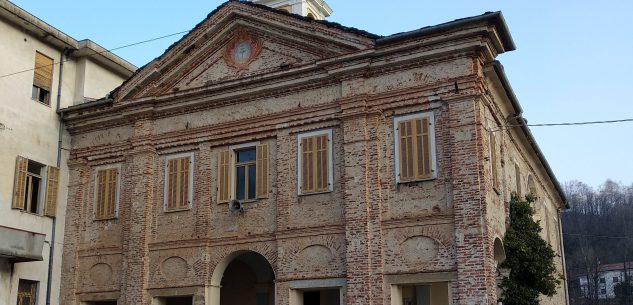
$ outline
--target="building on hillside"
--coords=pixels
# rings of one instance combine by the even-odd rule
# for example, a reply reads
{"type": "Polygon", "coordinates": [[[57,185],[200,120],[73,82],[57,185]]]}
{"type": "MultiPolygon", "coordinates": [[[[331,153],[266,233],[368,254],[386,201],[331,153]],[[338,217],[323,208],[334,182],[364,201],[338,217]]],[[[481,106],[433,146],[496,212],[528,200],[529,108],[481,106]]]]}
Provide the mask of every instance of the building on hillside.
{"type": "MultiPolygon", "coordinates": [[[[176,44],[137,72],[108,98],[61,110],[73,140],[69,162],[70,178],[65,236],[61,303],[70,305],[193,304],[289,304],[296,305],[319,304],[497,304],[498,263],[504,259],[503,238],[508,222],[510,193],[537,194],[539,209],[550,224],[550,242],[558,254],[562,253],[559,214],[566,204],[562,191],[522,117],[522,111],[496,56],[515,48],[501,13],[489,13],[386,37],[274,9],[251,2],[230,1],[221,5],[176,44]]],[[[543,299],[543,304],[566,304],[566,288],[561,284],[555,297],[543,299]]],[[[561,254],[557,266],[562,275],[564,264],[561,254]]]]}
{"type": "Polygon", "coordinates": [[[625,271],[628,275],[629,279],[633,279],[633,262],[628,262],[625,269],[624,263],[607,264],[599,265],[596,273],[577,275],[570,285],[570,290],[575,292],[579,295],[574,295],[571,297],[579,297],[587,299],[612,299],[617,297],[615,287],[626,280],[625,275],[625,271]]]}
{"type": "Polygon", "coordinates": [[[69,135],[63,131],[57,110],[88,100],[99,99],[118,86],[133,73],[136,67],[113,55],[89,40],[78,41],[49,25],[10,2],[0,0],[0,38],[0,94],[2,102],[0,109],[0,167],[8,170],[0,178],[0,305],[14,305],[47,304],[47,293],[50,297],[50,304],[58,304],[63,233],[65,214],[68,174],[66,163],[68,156],[66,151],[70,146],[69,135]],[[54,252],[52,263],[49,265],[50,249],[54,252]]]}

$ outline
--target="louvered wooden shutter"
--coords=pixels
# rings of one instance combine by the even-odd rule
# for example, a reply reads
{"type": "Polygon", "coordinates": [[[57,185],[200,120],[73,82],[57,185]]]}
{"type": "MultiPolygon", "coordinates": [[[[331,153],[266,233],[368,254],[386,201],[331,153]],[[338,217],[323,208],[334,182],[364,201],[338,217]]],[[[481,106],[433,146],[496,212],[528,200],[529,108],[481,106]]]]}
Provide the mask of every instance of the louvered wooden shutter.
{"type": "Polygon", "coordinates": [[[313,160],[314,150],[314,137],[306,137],[301,139],[301,155],[302,153],[301,164],[301,193],[307,193],[314,192],[314,164],[313,160]]]}
{"type": "Polygon", "coordinates": [[[498,187],[498,179],[497,158],[497,149],[496,138],[494,134],[491,134],[490,137],[491,162],[492,177],[493,183],[493,187],[498,187]]]}
{"type": "Polygon", "coordinates": [[[96,209],[95,213],[97,219],[106,219],[116,217],[116,210],[118,186],[118,168],[111,168],[109,169],[99,170],[97,173],[97,188],[96,209]]]}
{"type": "Polygon", "coordinates": [[[54,62],[52,58],[46,56],[36,51],[35,62],[34,77],[33,84],[38,87],[42,88],[50,92],[52,87],[53,65],[54,62]]]}
{"type": "Polygon", "coordinates": [[[257,198],[268,198],[270,181],[269,183],[269,149],[267,144],[263,144],[261,145],[257,145],[256,150],[256,194],[257,198]]]}
{"type": "Polygon", "coordinates": [[[184,157],[182,158],[172,159],[168,161],[168,192],[167,209],[169,210],[188,208],[190,203],[189,196],[189,182],[191,158],[189,157],[184,157]]]}
{"type": "Polygon", "coordinates": [[[217,199],[218,203],[227,203],[231,197],[229,196],[230,190],[230,154],[229,150],[225,150],[218,153],[218,172],[217,185],[218,183],[217,192],[217,199]]]}
{"type": "Polygon", "coordinates": [[[329,188],[328,183],[329,174],[328,169],[329,169],[328,136],[324,134],[325,135],[314,136],[315,147],[315,151],[314,156],[316,160],[314,161],[315,167],[315,178],[314,176],[315,184],[315,191],[318,192],[327,191],[329,188]]]}
{"type": "Polygon", "coordinates": [[[428,116],[423,118],[399,122],[398,126],[400,165],[400,181],[408,181],[422,179],[427,179],[432,177],[432,154],[430,136],[431,129],[428,116]]]}
{"type": "Polygon", "coordinates": [[[329,141],[327,133],[326,134],[309,137],[305,137],[301,139],[301,193],[310,193],[328,191],[329,189],[329,155],[329,141]]]}
{"type": "Polygon", "coordinates": [[[12,208],[19,209],[25,209],[25,205],[27,182],[28,159],[18,156],[16,162],[15,174],[14,179],[14,184],[13,197],[12,208]]]}
{"type": "Polygon", "coordinates": [[[59,178],[60,172],[59,168],[48,166],[47,173],[45,198],[44,213],[45,216],[54,217],[56,216],[56,212],[58,200],[59,178]]]}

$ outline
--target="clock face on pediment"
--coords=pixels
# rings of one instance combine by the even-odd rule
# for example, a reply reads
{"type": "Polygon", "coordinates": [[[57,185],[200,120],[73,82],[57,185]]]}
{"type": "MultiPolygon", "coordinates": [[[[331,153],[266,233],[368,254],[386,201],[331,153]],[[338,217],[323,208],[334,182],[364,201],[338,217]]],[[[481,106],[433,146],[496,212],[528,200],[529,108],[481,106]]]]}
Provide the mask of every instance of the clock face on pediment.
{"type": "Polygon", "coordinates": [[[251,62],[258,56],[262,48],[262,41],[256,36],[244,29],[236,31],[231,41],[228,45],[224,53],[224,57],[226,64],[239,70],[246,69],[251,62]]]}

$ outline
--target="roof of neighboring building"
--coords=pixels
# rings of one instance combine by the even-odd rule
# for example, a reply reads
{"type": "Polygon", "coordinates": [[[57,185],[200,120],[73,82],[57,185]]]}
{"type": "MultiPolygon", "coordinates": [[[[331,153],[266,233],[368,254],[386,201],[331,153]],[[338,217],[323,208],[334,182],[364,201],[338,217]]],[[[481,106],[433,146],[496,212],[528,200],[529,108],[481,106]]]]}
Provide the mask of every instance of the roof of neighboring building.
{"type": "Polygon", "coordinates": [[[0,19],[10,22],[16,26],[24,29],[40,39],[42,41],[48,43],[61,50],[67,49],[74,52],[74,56],[82,57],[83,56],[88,57],[117,73],[125,77],[131,76],[133,72],[137,70],[137,67],[94,42],[88,39],[79,41],[45,22],[9,1],[5,0],[0,0],[0,19]]]}
{"type": "MultiPolygon", "coordinates": [[[[613,271],[617,271],[624,270],[625,268],[625,267],[624,263],[616,263],[612,264],[608,264],[600,265],[598,269],[599,269],[600,272],[613,271]]],[[[633,268],[633,262],[627,262],[626,264],[626,269],[631,269],[633,268]]]]}

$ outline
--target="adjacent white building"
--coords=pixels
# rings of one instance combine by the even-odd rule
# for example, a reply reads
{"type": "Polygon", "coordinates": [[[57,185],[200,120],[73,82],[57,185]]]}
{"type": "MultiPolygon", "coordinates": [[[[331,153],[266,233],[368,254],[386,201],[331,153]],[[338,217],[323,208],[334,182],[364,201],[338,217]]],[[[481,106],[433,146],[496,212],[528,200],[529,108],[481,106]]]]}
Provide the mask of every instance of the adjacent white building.
{"type": "Polygon", "coordinates": [[[0,166],[6,173],[0,176],[0,305],[58,304],[60,270],[68,179],[65,148],[69,146],[69,137],[64,133],[57,110],[89,100],[102,98],[119,85],[135,71],[136,67],[107,51],[90,40],[78,41],[60,31],[8,1],[0,0],[0,127],[0,166]],[[50,249],[54,249],[52,263],[49,267],[50,249]]]}
{"type": "MultiPolygon", "coordinates": [[[[615,288],[617,285],[625,280],[625,268],[624,263],[617,263],[615,264],[605,264],[599,266],[597,274],[583,275],[577,276],[576,279],[579,289],[579,291],[583,297],[589,298],[596,294],[598,299],[611,299],[616,297],[615,288]]],[[[626,270],[630,278],[633,277],[633,262],[628,262],[626,265],[626,270]]]]}

